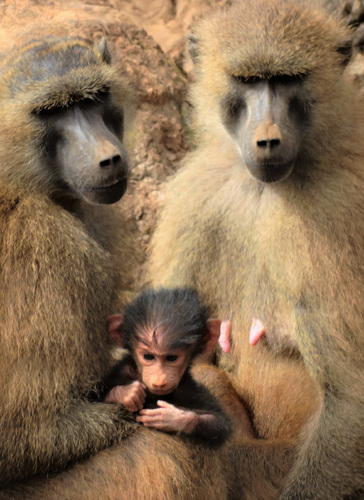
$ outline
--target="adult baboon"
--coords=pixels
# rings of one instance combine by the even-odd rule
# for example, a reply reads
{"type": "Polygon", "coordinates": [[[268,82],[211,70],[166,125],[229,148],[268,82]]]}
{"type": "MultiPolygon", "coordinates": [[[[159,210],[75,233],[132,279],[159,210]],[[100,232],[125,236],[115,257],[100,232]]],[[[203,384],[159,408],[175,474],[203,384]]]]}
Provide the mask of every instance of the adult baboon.
{"type": "MultiPolygon", "coordinates": [[[[165,286],[189,285],[198,289],[219,318],[229,317],[232,322],[232,353],[221,357],[221,363],[230,373],[237,390],[249,403],[257,434],[268,443],[277,443],[277,453],[289,438],[299,436],[296,461],[283,487],[281,499],[340,499],[364,488],[364,135],[363,108],[354,89],[342,74],[350,55],[350,32],[324,12],[288,1],[245,0],[200,22],[190,40],[191,54],[196,64],[196,82],[191,89],[191,99],[195,109],[195,135],[198,146],[170,185],[168,199],[154,238],[152,281],[165,286]],[[249,345],[249,329],[254,317],[264,325],[265,334],[256,346],[249,345]]],[[[251,481],[244,469],[240,470],[246,485],[251,481]]]]}
{"type": "MultiPolygon", "coordinates": [[[[118,208],[100,205],[114,203],[123,195],[127,183],[128,164],[122,141],[125,115],[127,122],[131,95],[126,82],[113,72],[105,42],[92,46],[79,38],[49,38],[30,42],[10,55],[1,67],[0,90],[0,259],[1,296],[0,305],[0,382],[0,499],[109,499],[136,498],[151,499],[176,498],[184,499],[212,497],[226,498],[233,471],[227,465],[224,448],[213,453],[207,443],[185,442],[181,438],[142,428],[120,405],[91,402],[88,397],[110,369],[111,360],[106,323],[107,316],[119,310],[124,291],[130,284],[128,269],[133,266],[131,244],[118,208]]],[[[225,395],[235,393],[227,380],[221,379],[215,387],[225,395]]],[[[236,399],[232,419],[236,421],[240,408],[236,399]]]]}
{"type": "MultiPolygon", "coordinates": [[[[104,42],[92,47],[81,39],[49,38],[31,42],[10,55],[2,66],[0,114],[0,182],[1,218],[0,271],[1,281],[0,344],[1,348],[0,445],[0,480],[2,484],[21,478],[62,468],[118,441],[132,429],[126,414],[115,406],[87,403],[86,394],[110,365],[110,351],[105,333],[106,315],[113,311],[118,292],[127,287],[127,266],[122,271],[120,262],[126,262],[126,252],[116,229],[123,223],[116,211],[99,205],[116,202],[125,192],[128,173],[128,162],[123,145],[123,116],[130,104],[130,91],[125,81],[116,76],[109,64],[110,57],[104,42]],[[122,252],[117,251],[116,244],[120,244],[122,252]]],[[[124,245],[129,246],[127,233],[124,245]]]]}

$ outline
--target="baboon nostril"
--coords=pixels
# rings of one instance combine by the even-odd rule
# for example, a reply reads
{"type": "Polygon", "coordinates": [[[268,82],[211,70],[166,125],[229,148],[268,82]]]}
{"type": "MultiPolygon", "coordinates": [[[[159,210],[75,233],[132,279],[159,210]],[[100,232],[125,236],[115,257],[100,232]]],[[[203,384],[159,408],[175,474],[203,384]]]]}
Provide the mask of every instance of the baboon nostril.
{"type": "Polygon", "coordinates": [[[107,159],[106,159],[102,161],[100,161],[100,167],[106,167],[110,165],[111,163],[111,159],[109,158],[107,159]]]}
{"type": "Polygon", "coordinates": [[[120,155],[116,155],[112,157],[112,163],[115,165],[119,165],[121,162],[121,157],[120,155]]]}
{"type": "Polygon", "coordinates": [[[106,167],[118,165],[120,165],[121,161],[121,157],[120,155],[116,155],[114,156],[101,161],[100,162],[99,164],[101,168],[106,167]]]}
{"type": "Polygon", "coordinates": [[[257,146],[261,148],[274,148],[274,147],[279,145],[280,143],[280,139],[276,138],[277,139],[258,140],[257,142],[257,146]]]}
{"type": "Polygon", "coordinates": [[[270,140],[270,145],[271,147],[278,146],[280,144],[280,140],[278,139],[274,139],[270,140]]]}

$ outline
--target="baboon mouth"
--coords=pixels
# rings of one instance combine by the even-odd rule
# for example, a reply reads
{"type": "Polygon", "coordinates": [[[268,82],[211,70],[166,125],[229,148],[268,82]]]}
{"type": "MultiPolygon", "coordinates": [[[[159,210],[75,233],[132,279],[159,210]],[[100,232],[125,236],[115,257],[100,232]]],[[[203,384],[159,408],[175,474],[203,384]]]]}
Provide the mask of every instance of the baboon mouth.
{"type": "Polygon", "coordinates": [[[177,387],[173,387],[173,388],[165,390],[152,390],[154,391],[149,390],[149,391],[152,395],[159,396],[165,396],[171,393],[177,387]]]}
{"type": "Polygon", "coordinates": [[[266,162],[251,164],[247,164],[247,167],[252,176],[261,181],[267,183],[279,182],[289,177],[293,170],[294,165],[294,161],[290,161],[288,162],[266,162]]]}
{"type": "Polygon", "coordinates": [[[105,185],[101,185],[84,188],[83,191],[85,198],[94,203],[105,204],[112,204],[120,200],[125,193],[127,188],[127,177],[120,180],[116,180],[105,185]]]}
{"type": "Polygon", "coordinates": [[[124,179],[120,180],[115,180],[107,184],[100,186],[93,186],[88,190],[92,191],[95,191],[106,190],[114,187],[119,185],[127,180],[125,177],[124,179]]]}

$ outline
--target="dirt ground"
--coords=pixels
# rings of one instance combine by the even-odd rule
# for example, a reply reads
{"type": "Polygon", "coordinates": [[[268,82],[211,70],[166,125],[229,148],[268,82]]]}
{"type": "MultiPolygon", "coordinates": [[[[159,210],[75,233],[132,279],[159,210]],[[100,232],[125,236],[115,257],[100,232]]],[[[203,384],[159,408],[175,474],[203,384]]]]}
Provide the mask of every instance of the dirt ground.
{"type": "MultiPolygon", "coordinates": [[[[92,41],[106,35],[114,63],[120,72],[127,74],[135,90],[136,108],[135,121],[129,132],[128,147],[132,169],[128,192],[120,203],[120,209],[126,213],[145,260],[150,240],[163,199],[163,187],[168,177],[175,172],[181,159],[189,148],[187,131],[190,112],[186,90],[188,83],[193,77],[192,64],[185,47],[186,36],[193,21],[216,7],[228,4],[229,0],[94,0],[83,1],[62,0],[1,0],[0,5],[0,50],[3,55],[25,36],[36,38],[49,34],[60,35],[81,35],[92,41]]],[[[361,1],[347,2],[325,0],[327,4],[335,3],[340,15],[356,27],[364,20],[364,9],[361,1]]],[[[360,25],[356,45],[357,49],[348,74],[362,86],[364,70],[364,58],[361,52],[363,44],[360,25]]],[[[135,281],[137,288],[143,284],[145,275],[144,263],[136,271],[135,281]]]]}

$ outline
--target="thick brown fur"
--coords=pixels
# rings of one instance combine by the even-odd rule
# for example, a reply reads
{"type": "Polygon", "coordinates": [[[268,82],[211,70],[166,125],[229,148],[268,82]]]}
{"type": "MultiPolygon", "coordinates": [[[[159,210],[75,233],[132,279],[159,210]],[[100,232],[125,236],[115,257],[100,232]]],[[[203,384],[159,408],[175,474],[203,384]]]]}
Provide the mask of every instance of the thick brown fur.
{"type": "MultiPolygon", "coordinates": [[[[1,285],[0,310],[0,385],[0,500],[17,499],[131,499],[178,499],[228,498],[230,484],[234,484],[234,473],[224,447],[215,452],[207,445],[194,444],[177,437],[135,425],[135,419],[119,405],[90,402],[86,397],[110,369],[111,359],[106,323],[106,317],[119,309],[131,284],[130,272],[136,255],[119,207],[93,205],[63,190],[53,170],[44,161],[43,140],[47,130],[39,117],[45,105],[48,110],[67,104],[67,88],[70,93],[70,104],[80,102],[82,96],[93,99],[107,87],[115,104],[123,107],[127,123],[129,118],[130,89],[121,76],[114,73],[104,46],[93,47],[78,39],[51,39],[47,50],[43,41],[33,42],[10,55],[3,67],[0,83],[0,270],[1,285]],[[66,76],[59,67],[46,67],[51,73],[59,71],[61,77],[42,78],[41,65],[32,73],[32,55],[44,49],[49,63],[51,50],[61,51],[74,46],[81,54],[79,61],[66,76]]],[[[64,59],[65,69],[70,62],[64,59]]]]}
{"type": "Polygon", "coordinates": [[[249,405],[257,435],[277,452],[258,451],[262,441],[233,449],[245,491],[254,491],[254,485],[266,480],[266,495],[270,495],[274,470],[284,471],[291,455],[291,441],[299,437],[296,461],[283,487],[281,499],[338,499],[364,488],[364,309],[364,133],[363,110],[355,91],[343,74],[350,33],[326,13],[289,2],[246,0],[199,23],[192,39],[198,47],[191,52],[196,61],[196,81],[191,90],[191,99],[196,111],[195,124],[196,150],[190,154],[169,188],[167,202],[154,238],[151,274],[153,283],[165,286],[189,285],[197,288],[218,318],[231,318],[233,351],[222,357],[221,364],[229,373],[237,391],[249,405]],[[304,133],[294,172],[287,180],[271,184],[260,183],[249,174],[233,135],[227,129],[225,120],[234,77],[302,74],[308,74],[303,87],[312,108],[310,125],[304,133]],[[253,316],[261,319],[273,342],[249,346],[249,330],[253,316]],[[246,457],[251,449],[256,471],[251,461],[246,468],[246,457]],[[269,478],[261,476],[263,461],[266,468],[269,478]]]}

